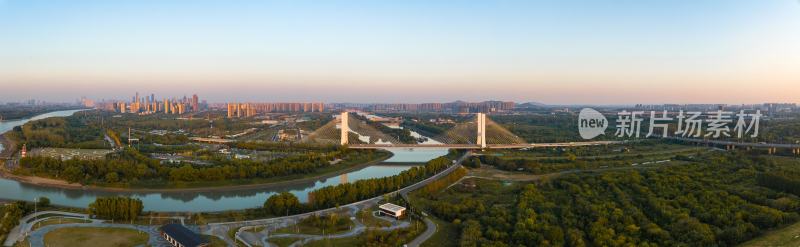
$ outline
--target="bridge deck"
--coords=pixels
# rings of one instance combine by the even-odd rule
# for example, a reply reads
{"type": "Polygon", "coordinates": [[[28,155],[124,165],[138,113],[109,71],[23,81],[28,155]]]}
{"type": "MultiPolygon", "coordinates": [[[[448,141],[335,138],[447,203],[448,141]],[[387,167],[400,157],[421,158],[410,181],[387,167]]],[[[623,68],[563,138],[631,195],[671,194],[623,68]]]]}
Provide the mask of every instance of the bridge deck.
{"type": "MultiPolygon", "coordinates": [[[[488,144],[486,149],[510,149],[531,148],[564,147],[592,146],[601,145],[622,144],[631,141],[589,141],[585,142],[546,143],[514,144],[488,144]]],[[[371,149],[394,148],[436,148],[459,149],[482,149],[479,145],[473,144],[356,144],[348,146],[349,148],[358,149],[371,149]]],[[[717,145],[730,145],[742,147],[775,148],[800,149],[800,144],[757,143],[738,142],[719,140],[709,140],[689,138],[668,137],[667,139],[717,145]]]]}
{"type": "MultiPolygon", "coordinates": [[[[578,142],[556,143],[544,143],[522,144],[487,144],[486,149],[513,149],[526,148],[549,147],[571,147],[584,146],[605,145],[626,143],[623,141],[592,141],[590,142],[578,142]]],[[[394,148],[437,148],[460,149],[482,149],[481,146],[474,144],[354,144],[347,147],[357,149],[371,149],[394,148]]]]}
{"type": "Polygon", "coordinates": [[[800,144],[791,144],[769,143],[762,143],[740,142],[720,140],[712,140],[692,138],[672,137],[667,137],[663,139],[677,140],[680,141],[701,143],[705,144],[724,145],[730,145],[742,147],[747,147],[770,148],[784,148],[795,149],[800,148],[800,144]]]}

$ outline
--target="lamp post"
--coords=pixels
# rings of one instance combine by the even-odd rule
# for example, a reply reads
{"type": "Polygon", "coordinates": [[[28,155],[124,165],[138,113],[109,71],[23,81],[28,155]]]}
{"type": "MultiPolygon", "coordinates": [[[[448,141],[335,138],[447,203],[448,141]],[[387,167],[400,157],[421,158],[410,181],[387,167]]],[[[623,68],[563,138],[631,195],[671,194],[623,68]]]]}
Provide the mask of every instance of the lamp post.
{"type": "Polygon", "coordinates": [[[38,217],[37,212],[38,214],[38,202],[39,198],[35,198],[35,202],[34,204],[35,210],[34,217],[34,221],[35,223],[38,217]]]}

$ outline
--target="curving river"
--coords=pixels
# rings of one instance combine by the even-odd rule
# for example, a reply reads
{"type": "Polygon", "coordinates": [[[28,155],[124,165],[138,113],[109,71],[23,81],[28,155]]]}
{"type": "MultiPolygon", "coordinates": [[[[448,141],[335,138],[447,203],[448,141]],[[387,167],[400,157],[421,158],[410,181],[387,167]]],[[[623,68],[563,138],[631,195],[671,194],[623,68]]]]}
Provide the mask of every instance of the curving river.
{"type": "MultiPolygon", "coordinates": [[[[99,196],[109,196],[118,195],[129,196],[142,199],[146,211],[167,212],[203,212],[233,210],[260,207],[268,197],[276,193],[287,191],[294,194],[303,202],[307,201],[309,192],[326,186],[366,179],[391,176],[399,173],[421,163],[446,154],[447,149],[388,149],[395,155],[381,164],[369,166],[349,173],[327,177],[312,182],[302,183],[267,189],[241,189],[221,191],[197,192],[149,192],[145,193],[127,192],[113,192],[58,188],[34,185],[21,183],[15,180],[0,178],[0,199],[32,201],[39,197],[48,197],[53,204],[74,207],[85,208],[99,196]]],[[[51,117],[69,116],[81,110],[71,110],[46,113],[27,119],[8,121],[0,121],[0,134],[29,121],[51,117]]]]}

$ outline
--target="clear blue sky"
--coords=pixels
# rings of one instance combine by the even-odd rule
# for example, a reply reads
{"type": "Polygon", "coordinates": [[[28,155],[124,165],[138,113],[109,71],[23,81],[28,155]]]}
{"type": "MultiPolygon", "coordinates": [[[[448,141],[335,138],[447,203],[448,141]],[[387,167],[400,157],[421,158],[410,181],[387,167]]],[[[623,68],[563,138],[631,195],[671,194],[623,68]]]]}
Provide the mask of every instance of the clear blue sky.
{"type": "Polygon", "coordinates": [[[29,99],[72,100],[81,96],[96,98],[129,98],[134,92],[180,96],[195,93],[213,102],[232,100],[246,101],[431,102],[496,99],[553,103],[758,103],[768,101],[800,102],[800,2],[796,0],[546,1],[350,1],[79,1],[0,0],[0,102],[29,99]]]}

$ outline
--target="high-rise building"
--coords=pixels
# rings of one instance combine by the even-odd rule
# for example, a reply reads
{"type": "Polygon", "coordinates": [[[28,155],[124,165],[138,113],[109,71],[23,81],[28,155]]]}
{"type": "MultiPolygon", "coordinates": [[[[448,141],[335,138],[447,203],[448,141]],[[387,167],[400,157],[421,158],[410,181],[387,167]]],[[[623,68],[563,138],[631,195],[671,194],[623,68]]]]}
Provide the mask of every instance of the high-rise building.
{"type": "Polygon", "coordinates": [[[239,103],[229,103],[228,106],[228,117],[231,118],[236,117],[237,108],[237,104],[239,103]]]}
{"type": "Polygon", "coordinates": [[[170,109],[171,111],[171,107],[170,100],[169,99],[165,99],[164,102],[164,111],[166,114],[170,114],[171,113],[170,109]]]}
{"type": "Polygon", "coordinates": [[[192,97],[192,111],[197,112],[199,111],[199,99],[196,93],[192,97]]]}

